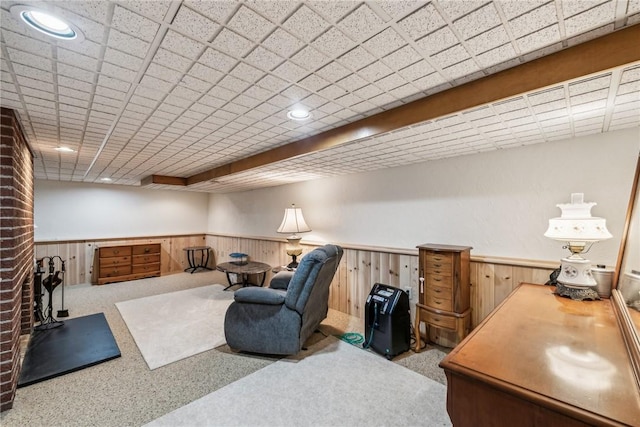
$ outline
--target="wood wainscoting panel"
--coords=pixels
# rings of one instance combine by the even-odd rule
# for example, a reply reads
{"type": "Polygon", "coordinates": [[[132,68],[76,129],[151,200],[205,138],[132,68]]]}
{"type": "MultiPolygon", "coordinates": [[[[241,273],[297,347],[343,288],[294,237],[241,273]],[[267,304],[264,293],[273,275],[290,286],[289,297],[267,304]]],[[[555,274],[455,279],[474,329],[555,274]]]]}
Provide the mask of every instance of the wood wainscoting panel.
{"type": "MultiPolygon", "coordinates": [[[[208,267],[214,268],[217,263],[229,261],[229,254],[235,252],[247,253],[252,260],[266,263],[274,267],[286,265],[292,260],[286,253],[286,241],[282,239],[258,238],[205,234],[139,238],[36,242],[36,257],[59,255],[66,260],[65,284],[96,283],[95,252],[100,245],[161,243],[161,275],[183,272],[187,265],[186,257],[183,248],[191,246],[210,246],[212,251],[208,267]]],[[[408,287],[412,288],[411,315],[415,319],[415,306],[419,287],[418,254],[417,250],[352,246],[344,245],[344,255],[331,285],[329,304],[330,308],[364,319],[364,310],[367,296],[376,282],[404,289],[408,287]]],[[[471,280],[471,328],[475,327],[516,287],[523,282],[544,284],[553,270],[548,263],[518,259],[475,257],[472,251],[470,270],[471,280]]],[[[455,340],[455,333],[430,328],[433,335],[428,338],[441,345],[450,346],[455,340]]],[[[302,244],[303,256],[319,245],[302,244]]],[[[268,272],[266,284],[274,273],[268,272]]]]}

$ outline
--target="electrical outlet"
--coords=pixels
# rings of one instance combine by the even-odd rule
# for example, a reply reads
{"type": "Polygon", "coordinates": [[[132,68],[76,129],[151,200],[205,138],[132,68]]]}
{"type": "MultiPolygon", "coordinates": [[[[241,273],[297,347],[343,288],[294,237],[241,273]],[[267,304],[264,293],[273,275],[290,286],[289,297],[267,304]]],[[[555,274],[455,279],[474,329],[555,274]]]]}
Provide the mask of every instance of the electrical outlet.
{"type": "Polygon", "coordinates": [[[410,287],[405,287],[404,290],[407,294],[410,300],[412,299],[412,288],[410,287]]]}

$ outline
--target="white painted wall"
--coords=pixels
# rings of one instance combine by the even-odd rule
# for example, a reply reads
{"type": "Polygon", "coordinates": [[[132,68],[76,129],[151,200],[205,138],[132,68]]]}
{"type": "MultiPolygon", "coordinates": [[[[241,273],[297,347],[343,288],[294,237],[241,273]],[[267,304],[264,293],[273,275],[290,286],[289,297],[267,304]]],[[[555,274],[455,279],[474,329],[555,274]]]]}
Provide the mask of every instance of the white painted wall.
{"type": "Polygon", "coordinates": [[[151,190],[128,186],[73,183],[36,180],[34,188],[34,214],[36,226],[35,237],[36,242],[48,240],[65,240],[153,236],[202,233],[206,231],[208,203],[208,193],[151,190]]]}
{"type": "Polygon", "coordinates": [[[599,203],[592,210],[592,215],[606,218],[608,227],[614,238],[594,245],[588,256],[594,263],[615,264],[635,166],[640,146],[640,131],[636,128],[573,139],[422,163],[409,166],[237,193],[209,195],[209,232],[250,236],[285,237],[275,232],[281,221],[284,208],[293,203],[302,208],[306,219],[313,231],[303,235],[303,241],[344,243],[409,249],[426,242],[474,246],[472,254],[556,261],[569,253],[561,249],[562,244],[543,237],[549,218],[561,216],[557,203],[569,203],[571,192],[584,192],[586,201],[599,203]]]}

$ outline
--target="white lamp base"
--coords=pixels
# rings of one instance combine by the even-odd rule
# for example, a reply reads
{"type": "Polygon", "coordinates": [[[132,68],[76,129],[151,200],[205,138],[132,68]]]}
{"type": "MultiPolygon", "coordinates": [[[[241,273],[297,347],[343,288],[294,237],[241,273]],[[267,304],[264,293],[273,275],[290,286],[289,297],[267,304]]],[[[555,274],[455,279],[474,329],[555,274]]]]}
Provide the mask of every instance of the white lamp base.
{"type": "Polygon", "coordinates": [[[582,289],[587,288],[594,288],[598,285],[592,274],[590,261],[574,255],[566,258],[562,258],[560,274],[556,280],[561,283],[566,287],[582,289]]]}

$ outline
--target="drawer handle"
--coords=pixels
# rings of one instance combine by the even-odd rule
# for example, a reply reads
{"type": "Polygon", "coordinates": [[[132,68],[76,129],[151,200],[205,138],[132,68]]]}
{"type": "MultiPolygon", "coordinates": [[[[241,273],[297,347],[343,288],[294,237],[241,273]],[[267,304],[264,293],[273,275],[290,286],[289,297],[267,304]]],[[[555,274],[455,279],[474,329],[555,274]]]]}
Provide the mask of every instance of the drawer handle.
{"type": "Polygon", "coordinates": [[[436,301],[434,302],[438,305],[442,304],[440,303],[442,302],[436,301]]]}
{"type": "Polygon", "coordinates": [[[119,250],[114,250],[113,252],[114,254],[118,254],[119,252],[119,250]]]}
{"type": "Polygon", "coordinates": [[[434,278],[434,281],[438,281],[438,282],[443,280],[440,278],[434,278]]]}
{"type": "Polygon", "coordinates": [[[437,293],[441,293],[441,290],[437,288],[433,290],[435,291],[433,292],[437,293]]]}
{"type": "Polygon", "coordinates": [[[145,248],[144,252],[146,253],[150,252],[150,248],[145,248]]]}
{"type": "Polygon", "coordinates": [[[432,319],[436,322],[440,322],[442,320],[439,318],[435,317],[432,319]]]}

